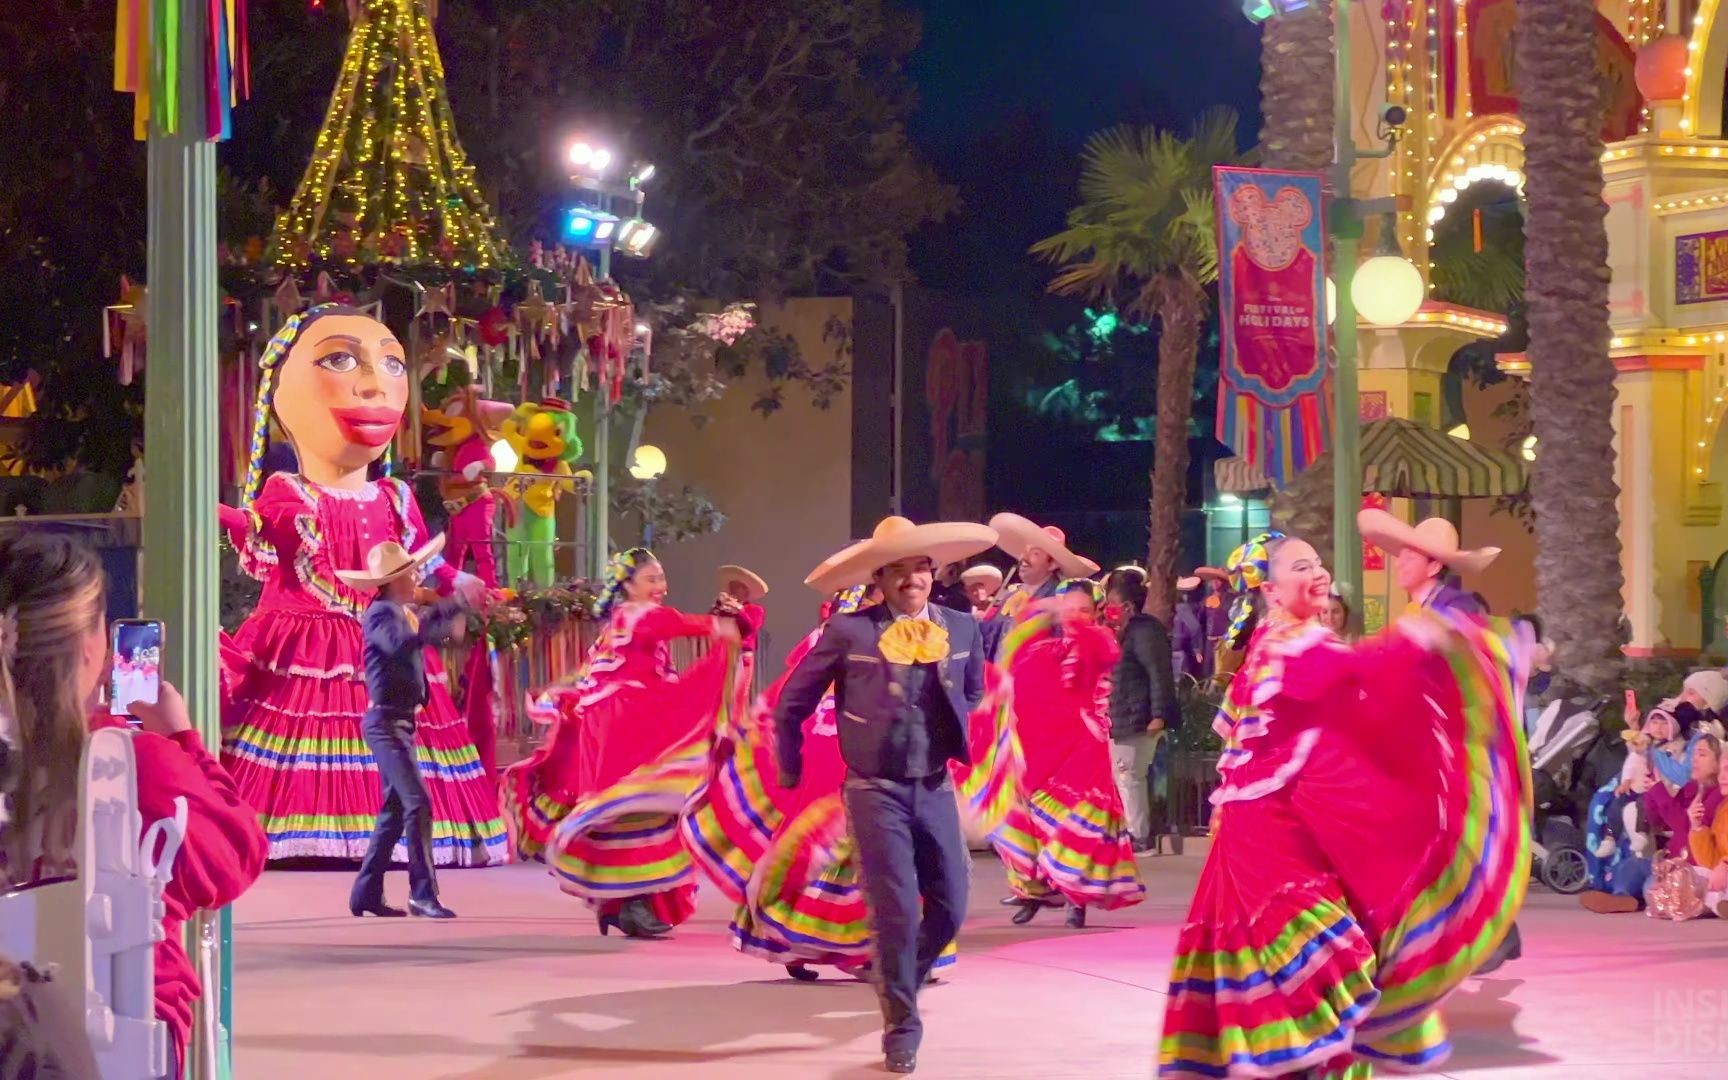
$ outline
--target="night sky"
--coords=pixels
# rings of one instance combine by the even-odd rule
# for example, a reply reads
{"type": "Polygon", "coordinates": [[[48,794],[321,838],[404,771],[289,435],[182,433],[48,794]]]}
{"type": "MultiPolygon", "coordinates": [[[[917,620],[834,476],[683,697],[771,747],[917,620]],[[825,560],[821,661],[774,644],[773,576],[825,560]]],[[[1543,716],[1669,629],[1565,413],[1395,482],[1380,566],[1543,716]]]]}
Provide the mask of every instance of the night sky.
{"type": "Polygon", "coordinates": [[[910,129],[921,148],[948,180],[960,186],[964,205],[958,216],[923,239],[917,268],[922,281],[937,288],[1010,290],[1046,275],[1023,255],[1028,244],[1060,228],[1063,214],[1074,201],[1075,161],[1087,135],[1120,122],[1180,127],[1209,106],[1227,104],[1241,113],[1246,140],[1257,130],[1258,32],[1240,13],[1240,0],[1094,0],[1065,4],[1042,0],[903,0],[924,14],[923,39],[909,66],[921,99],[910,129]]]}

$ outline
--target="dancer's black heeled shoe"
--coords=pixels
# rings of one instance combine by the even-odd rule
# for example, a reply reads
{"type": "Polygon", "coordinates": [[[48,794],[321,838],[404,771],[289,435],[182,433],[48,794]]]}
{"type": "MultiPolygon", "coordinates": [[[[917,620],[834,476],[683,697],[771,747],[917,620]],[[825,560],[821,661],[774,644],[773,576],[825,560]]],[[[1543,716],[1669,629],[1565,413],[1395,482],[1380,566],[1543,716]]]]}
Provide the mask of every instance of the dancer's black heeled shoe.
{"type": "Polygon", "coordinates": [[[1044,906],[1042,902],[1035,900],[1023,900],[1018,911],[1010,918],[1013,924],[1019,926],[1029,924],[1035,917],[1040,909],[1044,906]]]}
{"type": "Polygon", "coordinates": [[[1079,905],[1070,905],[1067,910],[1066,917],[1066,927],[1073,929],[1080,929],[1086,927],[1086,909],[1079,905]]]}
{"type": "Polygon", "coordinates": [[[597,916],[597,922],[600,935],[603,937],[609,936],[610,930],[614,928],[620,928],[618,917],[615,915],[609,915],[602,913],[597,916]]]}
{"type": "Polygon", "coordinates": [[[671,931],[672,926],[655,917],[644,902],[640,900],[633,900],[625,903],[612,921],[626,936],[633,938],[655,938],[663,936],[671,931]]]}
{"type": "Polygon", "coordinates": [[[801,962],[786,965],[787,972],[793,979],[803,982],[814,982],[819,980],[819,973],[801,962]]]}
{"type": "Polygon", "coordinates": [[[358,918],[367,915],[383,918],[405,918],[409,913],[404,909],[392,907],[381,901],[366,905],[362,905],[351,903],[350,907],[352,915],[358,918]]]}

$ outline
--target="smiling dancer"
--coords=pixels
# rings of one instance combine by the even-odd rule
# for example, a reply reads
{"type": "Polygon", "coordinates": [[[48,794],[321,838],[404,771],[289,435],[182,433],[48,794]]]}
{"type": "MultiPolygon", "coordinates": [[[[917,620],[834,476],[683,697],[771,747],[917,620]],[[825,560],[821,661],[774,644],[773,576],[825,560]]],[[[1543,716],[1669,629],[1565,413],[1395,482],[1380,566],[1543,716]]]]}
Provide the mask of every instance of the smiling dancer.
{"type": "Polygon", "coordinates": [[[1495,947],[1518,911],[1528,879],[1530,802],[1519,715],[1526,652],[1480,622],[1451,613],[1419,612],[1398,622],[1389,634],[1350,648],[1318,623],[1328,604],[1331,579],[1310,544],[1270,533],[1237,550],[1227,565],[1239,589],[1257,581],[1267,607],[1214,726],[1223,738],[1212,847],[1178,940],[1163,1028],[1160,1075],[1170,1077],[1369,1076],[1377,1063],[1403,1071],[1432,1069],[1449,1053],[1439,1004],[1495,947]]]}
{"type": "Polygon", "coordinates": [[[692,866],[676,827],[678,814],[704,773],[710,737],[732,703],[737,673],[739,629],[732,618],[684,614],[664,604],[668,584],[662,565],[649,550],[637,547],[613,557],[609,581],[595,608],[605,627],[591,648],[574,687],[557,691],[558,721],[550,738],[533,756],[504,772],[501,799],[517,850],[522,857],[544,856],[563,890],[594,907],[602,935],[615,927],[630,937],[657,937],[685,921],[694,912],[696,886],[692,866]],[[708,638],[716,646],[682,674],[672,668],[669,643],[675,638],[708,638]]]}
{"type": "Polygon", "coordinates": [[[983,698],[985,665],[977,621],[930,603],[936,567],[977,554],[996,542],[996,530],[970,523],[915,524],[892,516],[878,525],[871,538],[843,549],[814,570],[805,582],[825,593],[873,582],[885,599],[880,606],[830,619],[817,643],[787,678],[774,713],[779,785],[797,789],[804,769],[803,724],[833,687],[841,756],[847,769],[842,796],[872,921],[877,988],[884,1019],[883,1051],[889,1072],[912,1073],[923,1031],[916,994],[963,922],[971,866],[948,762],[968,762],[967,717],[983,698]]]}
{"type": "MultiPolygon", "coordinates": [[[[336,571],[365,565],[369,551],[387,541],[415,551],[428,539],[427,529],[409,486],[398,479],[369,480],[368,471],[386,455],[409,399],[404,348],[385,325],[350,308],[322,304],[290,319],[263,353],[247,480],[238,509],[221,507],[221,520],[246,572],[264,583],[257,607],[231,638],[222,637],[224,760],[243,797],[259,812],[273,859],[320,856],[359,861],[369,847],[382,787],[377,762],[362,736],[361,719],[368,706],[360,618],[374,592],[344,583],[336,571]],[[273,418],[292,441],[299,472],[278,472],[259,484],[273,418]]],[[[505,832],[472,738],[452,702],[439,656],[429,649],[424,656],[430,693],[416,723],[415,749],[430,801],[433,857],[438,864],[481,865],[505,860],[505,832]]],[[[418,583],[483,607],[487,592],[482,582],[435,557],[418,570],[418,583]]]]}

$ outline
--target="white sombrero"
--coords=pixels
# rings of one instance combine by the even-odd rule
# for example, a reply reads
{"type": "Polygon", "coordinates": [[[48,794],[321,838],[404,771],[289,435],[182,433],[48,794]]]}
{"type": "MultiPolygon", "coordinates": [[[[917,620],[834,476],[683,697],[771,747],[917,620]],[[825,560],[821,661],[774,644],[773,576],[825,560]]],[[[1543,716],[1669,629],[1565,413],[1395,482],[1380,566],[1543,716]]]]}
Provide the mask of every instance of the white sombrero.
{"type": "Polygon", "coordinates": [[[996,545],[1017,559],[1022,558],[1028,549],[1034,548],[1044,551],[1054,559],[1062,575],[1067,578],[1089,577],[1100,570],[1099,564],[1075,553],[1068,547],[1064,531],[1054,526],[1040,527],[1025,517],[1010,513],[999,513],[992,518],[989,525],[1001,535],[996,545]]]}
{"type": "Polygon", "coordinates": [[[880,521],[869,539],[852,544],[826,559],[807,576],[804,583],[823,593],[832,593],[869,582],[879,568],[904,559],[925,555],[937,566],[966,559],[997,544],[998,536],[996,529],[975,523],[945,522],[916,525],[907,519],[891,516],[880,521]]]}
{"type": "Polygon", "coordinates": [[[1394,556],[1406,548],[1411,548],[1460,573],[1474,573],[1483,570],[1502,552],[1500,548],[1461,549],[1458,530],[1444,518],[1429,518],[1411,526],[1385,510],[1365,509],[1358,514],[1358,528],[1363,538],[1394,556]]]}
{"type": "Polygon", "coordinates": [[[768,594],[769,588],[763,578],[746,568],[738,565],[729,564],[718,567],[716,574],[719,588],[724,591],[728,585],[735,582],[744,585],[748,593],[748,602],[758,601],[768,594]]]}
{"type": "Polygon", "coordinates": [[[397,578],[419,569],[442,551],[446,537],[440,533],[423,546],[411,553],[397,541],[385,541],[372,548],[367,556],[365,569],[360,571],[336,571],[337,576],[346,584],[355,589],[376,589],[397,578]]]}

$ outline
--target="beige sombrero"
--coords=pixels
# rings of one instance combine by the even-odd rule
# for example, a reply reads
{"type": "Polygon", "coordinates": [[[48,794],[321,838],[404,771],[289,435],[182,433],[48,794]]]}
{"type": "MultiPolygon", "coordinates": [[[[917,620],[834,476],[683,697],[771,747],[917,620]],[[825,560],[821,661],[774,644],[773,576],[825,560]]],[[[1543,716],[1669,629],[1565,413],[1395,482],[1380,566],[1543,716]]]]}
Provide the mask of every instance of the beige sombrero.
{"type": "Polygon", "coordinates": [[[752,571],[739,565],[727,564],[719,567],[716,571],[718,586],[724,592],[730,583],[736,582],[745,586],[749,595],[747,602],[756,602],[768,594],[769,588],[765,580],[752,571]]]}
{"type": "Polygon", "coordinates": [[[1088,578],[1100,570],[1099,564],[1075,553],[1068,547],[1064,531],[1054,526],[1039,526],[1023,516],[1010,513],[999,513],[990,520],[989,526],[1001,535],[996,545],[1017,559],[1022,558],[1029,548],[1036,548],[1049,554],[1055,561],[1064,578],[1088,578]]]}
{"type": "Polygon", "coordinates": [[[360,571],[336,571],[337,576],[346,584],[355,589],[376,589],[403,575],[417,570],[440,553],[445,543],[445,536],[440,533],[423,546],[411,553],[397,541],[385,541],[372,548],[367,556],[365,569],[360,571]]]}
{"type": "Polygon", "coordinates": [[[999,585],[1005,578],[1004,572],[998,567],[989,563],[981,563],[964,569],[960,576],[962,581],[968,583],[975,580],[986,580],[999,585]]]}
{"type": "Polygon", "coordinates": [[[1460,573],[1474,573],[1483,570],[1502,552],[1500,548],[1461,549],[1458,530],[1444,518],[1429,518],[1411,526],[1385,510],[1365,509],[1358,514],[1358,528],[1364,540],[1378,546],[1394,557],[1405,548],[1412,548],[1460,573]]]}
{"type": "Polygon", "coordinates": [[[902,517],[891,516],[879,522],[870,538],[850,545],[826,559],[807,576],[804,583],[820,592],[828,594],[868,583],[879,568],[903,559],[926,555],[937,566],[966,559],[998,544],[997,530],[984,525],[965,522],[943,522],[917,525],[902,517]]]}

